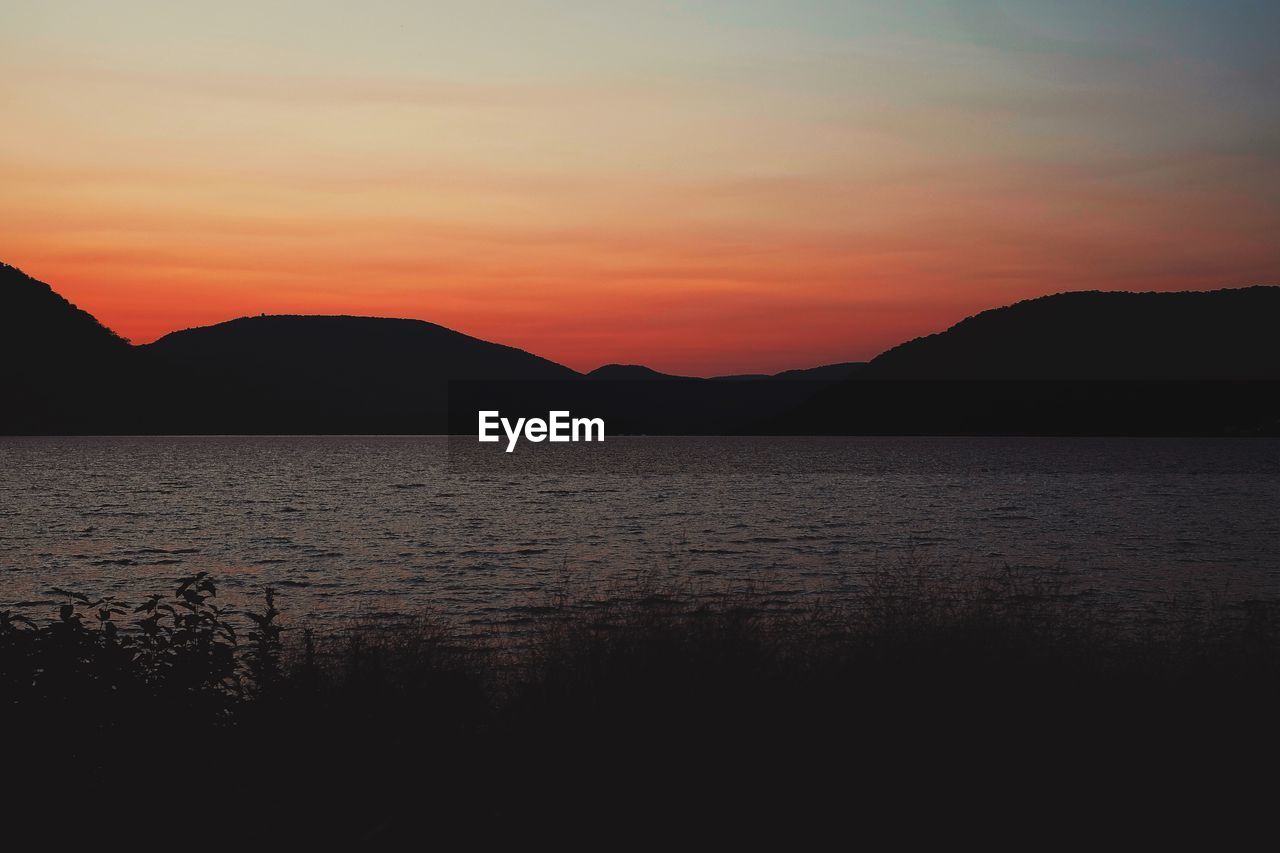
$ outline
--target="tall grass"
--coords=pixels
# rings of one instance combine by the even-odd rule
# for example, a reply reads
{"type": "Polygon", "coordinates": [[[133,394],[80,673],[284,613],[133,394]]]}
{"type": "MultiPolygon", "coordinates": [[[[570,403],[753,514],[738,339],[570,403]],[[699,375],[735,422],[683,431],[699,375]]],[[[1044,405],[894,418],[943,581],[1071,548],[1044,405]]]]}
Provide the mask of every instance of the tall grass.
{"type": "Polygon", "coordinates": [[[674,818],[740,824],[766,815],[855,812],[863,819],[881,818],[910,801],[936,809],[969,807],[980,789],[1029,810],[1084,783],[1099,791],[1141,775],[1149,793],[1221,776],[1223,755],[1275,756],[1274,714],[1280,709],[1280,608],[1275,601],[1172,603],[1137,617],[1108,615],[1048,577],[1005,572],[972,575],[896,569],[868,579],[857,596],[782,608],[761,591],[705,596],[678,585],[654,583],[556,597],[519,628],[476,636],[429,617],[322,632],[282,628],[273,590],[255,612],[233,612],[218,605],[215,582],[202,574],[132,607],[67,591],[53,614],[0,613],[0,665],[7,762],[41,789],[112,815],[143,813],[170,828],[191,818],[190,806],[235,803],[200,822],[239,821],[287,838],[412,840],[431,826],[466,825],[482,833],[554,819],[612,827],[674,818]]]}

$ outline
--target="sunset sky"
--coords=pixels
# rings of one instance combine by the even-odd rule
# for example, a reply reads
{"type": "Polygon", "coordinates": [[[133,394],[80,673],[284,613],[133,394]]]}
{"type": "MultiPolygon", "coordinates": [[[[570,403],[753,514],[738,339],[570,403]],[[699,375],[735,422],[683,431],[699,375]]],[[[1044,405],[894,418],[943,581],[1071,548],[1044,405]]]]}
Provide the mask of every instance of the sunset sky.
{"type": "Polygon", "coordinates": [[[136,343],[188,326],[259,313],[345,313],[422,318],[588,370],[605,362],[638,362],[676,373],[761,372],[870,357],[892,344],[1019,298],[1072,289],[1196,289],[1280,282],[1280,2],[1043,0],[744,0],[713,2],[316,0],[189,2],[6,0],[0,6],[0,259],[44,281],[136,343]]]}

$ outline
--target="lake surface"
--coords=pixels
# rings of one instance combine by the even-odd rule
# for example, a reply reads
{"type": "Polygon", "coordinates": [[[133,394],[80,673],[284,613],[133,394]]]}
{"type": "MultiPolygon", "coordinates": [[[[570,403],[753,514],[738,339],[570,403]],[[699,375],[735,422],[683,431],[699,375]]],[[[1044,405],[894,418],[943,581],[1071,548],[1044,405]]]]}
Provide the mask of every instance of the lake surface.
{"type": "Polygon", "coordinates": [[[412,613],[428,608],[479,622],[516,616],[564,585],[591,588],[650,571],[687,579],[704,588],[761,584],[782,598],[846,595],[873,572],[925,565],[968,572],[1009,566],[1061,572],[1101,606],[1129,607],[1176,595],[1220,593],[1239,598],[1280,594],[1280,441],[1265,439],[861,438],[615,438],[600,445],[566,445],[558,458],[437,437],[0,437],[0,603],[53,603],[52,586],[136,601],[195,571],[211,571],[232,600],[276,584],[286,612],[328,621],[412,613]]]}

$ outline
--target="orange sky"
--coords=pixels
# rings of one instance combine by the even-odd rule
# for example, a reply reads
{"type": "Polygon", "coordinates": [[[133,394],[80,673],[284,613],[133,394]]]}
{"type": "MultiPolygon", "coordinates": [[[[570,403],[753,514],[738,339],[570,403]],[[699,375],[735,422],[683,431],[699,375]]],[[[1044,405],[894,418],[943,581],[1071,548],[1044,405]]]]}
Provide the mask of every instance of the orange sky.
{"type": "Polygon", "coordinates": [[[1273,66],[1253,19],[1207,27],[1190,1],[1163,22],[1085,2],[1080,19],[1038,3],[921,3],[911,15],[894,4],[784,3],[589,4],[373,3],[358,15],[343,3],[218,4],[217,13],[148,2],[46,4],[19,0],[0,10],[0,104],[7,121],[0,147],[0,260],[23,268],[137,343],[188,326],[259,313],[345,313],[423,318],[587,370],[606,362],[638,362],[679,374],[760,372],[870,357],[895,343],[1018,298],[1071,289],[1190,289],[1280,282],[1279,213],[1273,66]]]}

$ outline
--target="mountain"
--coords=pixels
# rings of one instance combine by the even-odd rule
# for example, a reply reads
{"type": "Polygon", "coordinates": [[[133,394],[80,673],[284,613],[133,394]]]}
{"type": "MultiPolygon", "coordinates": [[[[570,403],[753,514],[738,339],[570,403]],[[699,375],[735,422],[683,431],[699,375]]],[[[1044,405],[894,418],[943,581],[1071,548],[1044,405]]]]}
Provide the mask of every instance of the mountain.
{"type": "Polygon", "coordinates": [[[1280,317],[1280,287],[1251,287],[1229,290],[1165,293],[1073,292],[1039,298],[979,313],[940,333],[909,341],[880,355],[846,381],[824,389],[781,419],[779,431],[801,433],[866,434],[1099,434],[1274,435],[1280,433],[1280,340],[1274,329],[1280,317]]]}
{"type": "Polygon", "coordinates": [[[865,362],[846,362],[807,368],[786,370],[775,374],[736,374],[711,377],[719,381],[731,381],[736,382],[770,380],[777,380],[807,382],[839,382],[851,377],[854,372],[865,366],[865,362]]]}
{"type": "Polygon", "coordinates": [[[944,331],[896,346],[867,364],[847,363],[757,377],[686,378],[664,374],[640,365],[606,365],[586,375],[519,349],[482,340],[424,321],[343,316],[258,316],[172,333],[149,345],[134,347],[89,314],[15,268],[0,264],[0,433],[415,433],[474,429],[474,405],[539,415],[554,407],[606,417],[611,433],[754,433],[845,434],[886,433],[1280,433],[1280,286],[1182,293],[1068,292],[982,312],[944,331]]]}
{"type": "Polygon", "coordinates": [[[812,368],[787,370],[774,374],[768,378],[775,380],[809,382],[837,382],[852,378],[866,366],[866,362],[847,362],[820,366],[812,368]]]}
{"type": "MultiPolygon", "coordinates": [[[[804,382],[837,382],[850,377],[857,370],[864,366],[864,362],[847,362],[808,368],[787,370],[774,374],[735,374],[710,377],[713,381],[745,382],[765,380],[780,380],[804,382]]],[[[588,379],[618,381],[687,380],[696,378],[663,373],[643,365],[625,364],[606,364],[586,374],[588,379]]]]}
{"type": "Polygon", "coordinates": [[[400,387],[426,380],[511,379],[569,379],[581,375],[571,369],[514,347],[484,341],[433,323],[418,320],[347,316],[299,315],[261,315],[171,333],[141,348],[172,363],[195,368],[214,368],[255,375],[278,371],[291,385],[300,380],[299,371],[316,374],[313,385],[363,387],[369,382],[377,386],[400,387]]]}
{"type": "Polygon", "coordinates": [[[771,374],[731,374],[729,375],[721,375],[710,377],[714,381],[740,382],[753,382],[772,378],[771,374]]]}
{"type": "Polygon", "coordinates": [[[450,380],[559,380],[580,378],[574,370],[512,347],[486,342],[434,324],[413,320],[337,316],[255,316],[173,333],[149,345],[135,347],[42,283],[7,265],[0,265],[0,377],[5,403],[0,408],[0,433],[425,432],[445,429],[450,380]]]}
{"type": "MultiPolygon", "coordinates": [[[[536,416],[539,405],[546,409],[546,400],[557,400],[555,408],[573,411],[588,411],[604,418],[614,434],[762,434],[777,431],[781,419],[813,397],[817,391],[851,376],[857,364],[830,365],[804,370],[794,370],[772,375],[745,375],[714,377],[708,379],[665,374],[642,365],[609,364],[592,371],[574,388],[511,388],[504,407],[528,416],[536,416]]],[[[457,420],[452,426],[461,431],[467,425],[457,420]]]]}
{"type": "Polygon", "coordinates": [[[1275,330],[1280,317],[1280,287],[1255,287],[1204,292],[1071,292],[1033,299],[979,313],[942,332],[906,342],[874,358],[859,375],[860,379],[948,380],[1211,380],[1280,379],[1280,337],[1275,330]]]}
{"type": "Polygon", "coordinates": [[[681,380],[690,378],[662,373],[643,365],[625,364],[606,364],[587,373],[585,378],[598,381],[622,381],[626,382],[639,381],[670,380],[681,380]]]}
{"type": "Polygon", "coordinates": [[[0,433],[38,433],[60,430],[76,431],[93,426],[102,414],[131,399],[136,389],[127,381],[132,352],[128,342],[52,290],[49,286],[8,265],[0,264],[0,383],[3,387],[4,405],[0,407],[0,433]]]}
{"type": "Polygon", "coordinates": [[[580,378],[576,371],[513,347],[487,342],[432,323],[416,320],[342,316],[258,316],[175,332],[141,348],[155,366],[183,379],[174,386],[180,397],[173,402],[180,420],[215,425],[226,431],[422,432],[443,430],[450,380],[560,380],[580,378]]]}
{"type": "Polygon", "coordinates": [[[74,305],[57,293],[47,284],[30,277],[17,268],[0,263],[0,352],[31,358],[34,366],[53,360],[71,360],[83,358],[112,357],[128,350],[128,342],[97,321],[92,315],[74,305]]]}

